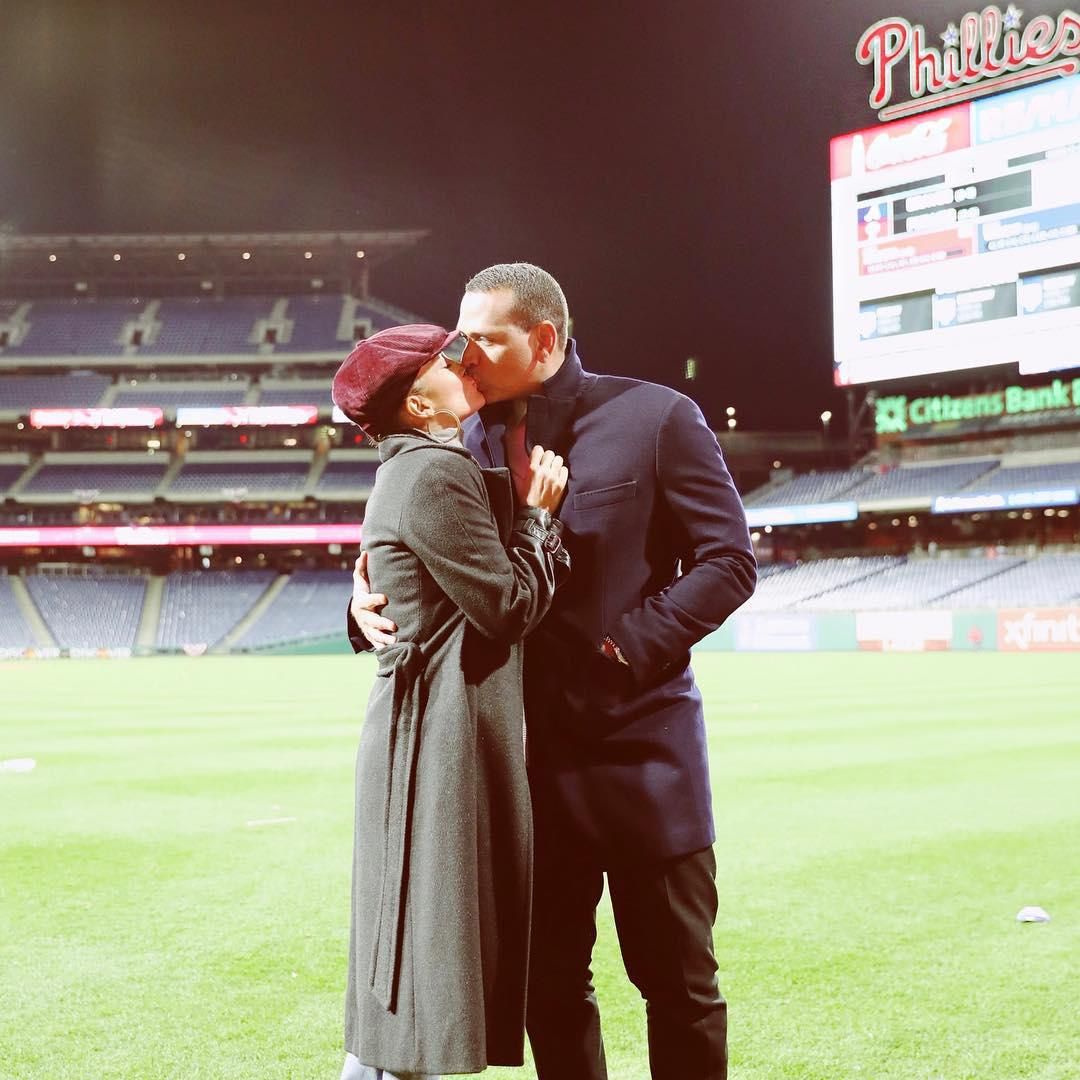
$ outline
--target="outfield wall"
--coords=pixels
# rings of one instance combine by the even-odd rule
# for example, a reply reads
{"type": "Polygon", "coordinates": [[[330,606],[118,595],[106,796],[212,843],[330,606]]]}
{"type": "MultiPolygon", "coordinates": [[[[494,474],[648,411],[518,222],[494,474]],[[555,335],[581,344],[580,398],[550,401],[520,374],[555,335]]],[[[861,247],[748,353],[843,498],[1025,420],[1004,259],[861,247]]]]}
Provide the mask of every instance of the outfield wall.
{"type": "Polygon", "coordinates": [[[713,651],[999,651],[1011,652],[1080,651],[1080,607],[1055,608],[986,609],[965,611],[935,610],[835,612],[737,612],[726,624],[701,642],[698,649],[713,651]]]}
{"type": "MultiPolygon", "coordinates": [[[[834,612],[738,612],[695,648],[705,651],[772,652],[857,651],[1001,651],[1005,652],[1080,651],[1080,606],[1057,608],[1018,608],[956,611],[936,610],[834,612]]],[[[352,653],[344,634],[289,642],[238,652],[233,655],[299,655],[352,653]]],[[[49,659],[59,657],[85,658],[98,657],[120,658],[151,654],[125,649],[109,649],[0,648],[0,659],[49,659]]],[[[188,646],[182,651],[188,655],[203,655],[206,646],[188,646]]]]}

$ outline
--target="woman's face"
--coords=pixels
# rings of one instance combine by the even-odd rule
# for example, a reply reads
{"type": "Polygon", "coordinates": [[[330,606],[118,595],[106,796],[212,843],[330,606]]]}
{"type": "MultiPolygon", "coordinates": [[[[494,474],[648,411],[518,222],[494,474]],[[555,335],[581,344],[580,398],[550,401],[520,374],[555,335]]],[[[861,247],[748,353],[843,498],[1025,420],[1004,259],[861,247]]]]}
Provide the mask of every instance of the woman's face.
{"type": "Polygon", "coordinates": [[[408,396],[416,395],[427,400],[435,410],[450,410],[462,421],[484,405],[485,400],[472,376],[465,372],[460,364],[450,361],[440,353],[420,369],[408,396]]]}

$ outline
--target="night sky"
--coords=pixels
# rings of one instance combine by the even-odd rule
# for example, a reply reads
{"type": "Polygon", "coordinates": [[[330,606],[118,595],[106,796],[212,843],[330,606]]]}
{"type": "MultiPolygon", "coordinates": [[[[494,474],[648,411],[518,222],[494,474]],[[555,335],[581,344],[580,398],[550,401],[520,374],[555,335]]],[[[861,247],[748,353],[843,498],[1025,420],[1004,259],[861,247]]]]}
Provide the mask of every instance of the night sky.
{"type": "MultiPolygon", "coordinates": [[[[820,410],[840,406],[831,381],[828,139],[877,121],[866,100],[872,76],[854,60],[855,43],[868,24],[890,14],[925,23],[931,38],[977,4],[842,0],[737,5],[728,1],[602,3],[234,2],[203,3],[7,0],[0,49],[0,225],[21,233],[425,228],[431,237],[373,275],[375,294],[452,325],[466,277],[491,262],[527,259],[552,270],[567,292],[581,353],[589,369],[641,376],[689,390],[717,426],[727,405],[737,406],[741,428],[815,428],[820,410]],[[698,382],[681,381],[686,357],[698,357],[698,382]]],[[[1061,6],[1024,5],[1024,19],[1061,6]]]]}

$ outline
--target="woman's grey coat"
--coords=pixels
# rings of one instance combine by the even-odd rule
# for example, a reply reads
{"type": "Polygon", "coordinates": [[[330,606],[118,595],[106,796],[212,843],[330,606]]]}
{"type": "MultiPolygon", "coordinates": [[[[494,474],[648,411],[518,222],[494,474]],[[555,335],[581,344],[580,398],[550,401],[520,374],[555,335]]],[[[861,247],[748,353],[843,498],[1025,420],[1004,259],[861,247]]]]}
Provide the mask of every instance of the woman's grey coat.
{"type": "Polygon", "coordinates": [[[569,563],[541,510],[515,516],[508,471],[481,470],[467,450],[404,434],[380,443],[381,464],[365,514],[363,543],[371,582],[391,599],[384,613],[398,625],[397,644],[380,651],[356,763],[356,811],[351,943],[346,1011],[346,1046],[361,1062],[399,1073],[457,1074],[522,1063],[531,894],[532,822],[524,753],[520,641],[545,613],[569,563]]]}

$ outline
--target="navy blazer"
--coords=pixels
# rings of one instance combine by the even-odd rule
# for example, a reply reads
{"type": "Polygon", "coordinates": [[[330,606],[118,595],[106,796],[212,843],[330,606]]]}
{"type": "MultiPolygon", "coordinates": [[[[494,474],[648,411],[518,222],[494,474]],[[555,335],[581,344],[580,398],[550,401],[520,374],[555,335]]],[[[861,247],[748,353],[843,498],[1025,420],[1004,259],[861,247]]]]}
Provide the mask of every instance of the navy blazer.
{"type": "MultiPolygon", "coordinates": [[[[714,841],[703,702],[690,669],[690,647],[719,626],[754,592],[756,567],[743,508],[714,435],[692,399],[657,384],[584,372],[571,340],[564,365],[527,400],[526,449],[538,444],[564,455],[570,478],[560,516],[573,570],[543,621],[526,641],[524,681],[530,782],[538,824],[569,831],[606,857],[667,857],[699,850],[714,841]],[[598,646],[608,634],[629,660],[629,669],[604,657],[598,646]]],[[[503,435],[509,403],[498,403],[465,422],[465,443],[483,467],[505,466],[503,435]]]]}

